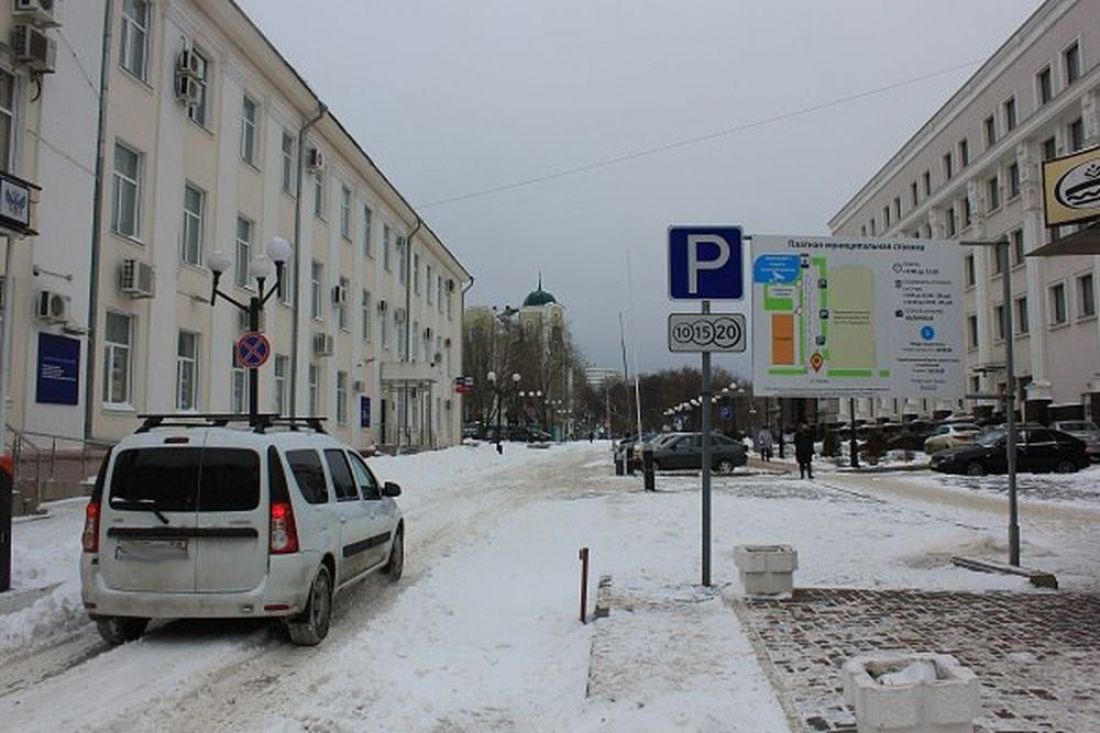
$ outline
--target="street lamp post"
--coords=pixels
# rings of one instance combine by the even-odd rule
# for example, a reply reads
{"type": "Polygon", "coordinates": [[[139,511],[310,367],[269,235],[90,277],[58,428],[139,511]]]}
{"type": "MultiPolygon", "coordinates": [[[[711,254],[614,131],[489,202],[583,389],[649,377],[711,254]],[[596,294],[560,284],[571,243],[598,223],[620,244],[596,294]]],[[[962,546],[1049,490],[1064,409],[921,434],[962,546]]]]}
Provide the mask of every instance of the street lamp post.
{"type": "MultiPolygon", "coordinates": [[[[212,273],[212,288],[210,300],[211,307],[215,306],[218,296],[248,314],[249,332],[258,332],[260,328],[260,315],[266,302],[279,290],[285,265],[292,253],[292,246],[284,239],[276,237],[268,242],[265,254],[258,254],[249,265],[249,271],[256,280],[257,286],[256,294],[250,297],[247,305],[221,291],[218,287],[221,276],[228,271],[232,263],[230,257],[219,249],[206,256],[206,263],[212,273]],[[265,283],[275,276],[275,284],[265,293],[265,283]]],[[[249,370],[249,424],[254,428],[258,426],[259,403],[259,391],[258,366],[251,366],[249,370]]]]}

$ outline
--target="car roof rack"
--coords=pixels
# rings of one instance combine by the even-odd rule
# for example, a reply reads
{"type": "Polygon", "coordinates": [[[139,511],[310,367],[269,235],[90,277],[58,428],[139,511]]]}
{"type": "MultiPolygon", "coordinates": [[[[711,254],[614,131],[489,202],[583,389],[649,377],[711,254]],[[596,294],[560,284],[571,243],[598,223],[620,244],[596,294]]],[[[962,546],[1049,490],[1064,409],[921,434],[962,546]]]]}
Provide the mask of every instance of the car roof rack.
{"type": "Polygon", "coordinates": [[[295,432],[303,428],[308,428],[318,433],[327,434],[323,424],[326,418],[319,416],[283,416],[276,413],[260,413],[256,415],[233,413],[174,413],[170,414],[141,414],[137,416],[144,421],[136,432],[144,433],[156,428],[165,427],[225,427],[231,424],[246,423],[257,433],[265,433],[269,427],[284,427],[295,432]]]}

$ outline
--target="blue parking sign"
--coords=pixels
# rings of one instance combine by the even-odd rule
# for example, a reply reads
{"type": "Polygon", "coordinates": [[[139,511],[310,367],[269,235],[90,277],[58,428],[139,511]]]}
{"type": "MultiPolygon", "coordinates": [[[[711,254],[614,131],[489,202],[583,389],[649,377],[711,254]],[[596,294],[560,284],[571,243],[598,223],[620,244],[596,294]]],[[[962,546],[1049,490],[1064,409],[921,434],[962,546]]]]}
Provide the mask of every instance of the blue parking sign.
{"type": "Polygon", "coordinates": [[[741,228],[734,226],[674,226],[669,228],[668,247],[670,298],[674,300],[740,300],[744,297],[743,245],[741,228]]]}

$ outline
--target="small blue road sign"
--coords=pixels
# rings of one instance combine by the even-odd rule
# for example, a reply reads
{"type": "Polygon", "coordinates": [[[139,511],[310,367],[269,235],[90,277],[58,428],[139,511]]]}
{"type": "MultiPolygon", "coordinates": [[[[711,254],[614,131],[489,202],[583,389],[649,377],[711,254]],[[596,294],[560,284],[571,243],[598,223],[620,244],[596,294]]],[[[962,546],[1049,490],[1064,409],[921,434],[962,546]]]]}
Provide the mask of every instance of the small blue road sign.
{"type": "Polygon", "coordinates": [[[235,346],[236,362],[243,367],[254,369],[261,367],[269,358],[271,350],[269,341],[263,333],[257,332],[245,332],[237,342],[235,346]]]}
{"type": "Polygon", "coordinates": [[[743,246],[741,228],[734,226],[674,226],[669,228],[668,247],[670,298],[674,300],[740,300],[744,297],[743,246]]]}
{"type": "Polygon", "coordinates": [[[720,415],[721,419],[726,420],[731,420],[733,417],[733,408],[729,406],[723,406],[720,411],[720,415]]]}

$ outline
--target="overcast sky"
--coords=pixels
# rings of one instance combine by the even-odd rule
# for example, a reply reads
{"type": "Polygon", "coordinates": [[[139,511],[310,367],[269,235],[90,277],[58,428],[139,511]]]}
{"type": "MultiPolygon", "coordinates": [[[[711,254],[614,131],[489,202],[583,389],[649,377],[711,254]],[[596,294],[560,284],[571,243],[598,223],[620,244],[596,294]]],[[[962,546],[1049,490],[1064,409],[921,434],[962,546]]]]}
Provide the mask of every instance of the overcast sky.
{"type": "MultiPolygon", "coordinates": [[[[624,313],[629,348],[643,371],[698,362],[698,358],[668,354],[665,317],[676,308],[667,298],[666,227],[678,223],[740,224],[746,233],[828,234],[826,222],[977,68],[978,64],[864,98],[594,170],[465,200],[434,203],[758,122],[986,58],[1041,4],[1038,0],[829,0],[663,0],[237,0],[476,278],[469,304],[518,305],[542,275],[544,287],[567,307],[576,339],[589,361],[600,366],[620,367],[618,313],[624,313]]],[[[714,362],[747,376],[748,367],[724,355],[714,362]]]]}

